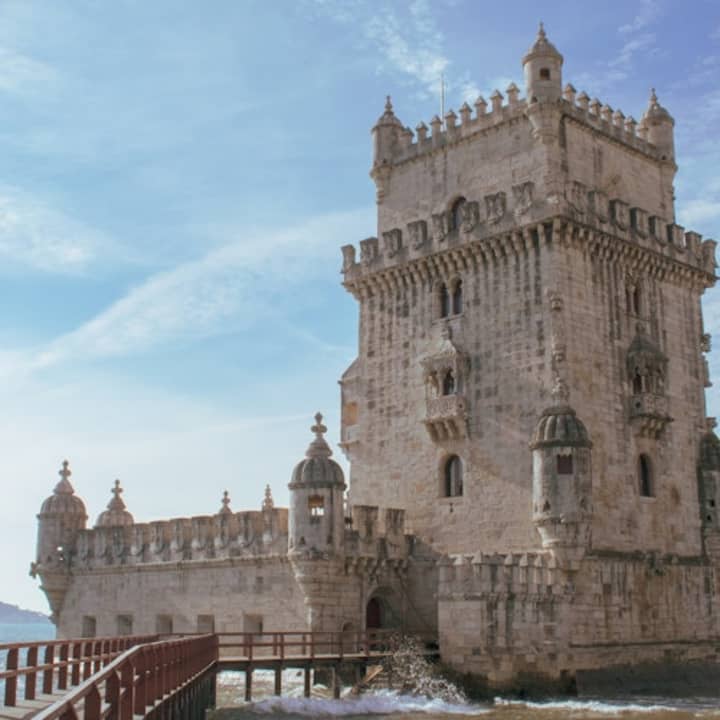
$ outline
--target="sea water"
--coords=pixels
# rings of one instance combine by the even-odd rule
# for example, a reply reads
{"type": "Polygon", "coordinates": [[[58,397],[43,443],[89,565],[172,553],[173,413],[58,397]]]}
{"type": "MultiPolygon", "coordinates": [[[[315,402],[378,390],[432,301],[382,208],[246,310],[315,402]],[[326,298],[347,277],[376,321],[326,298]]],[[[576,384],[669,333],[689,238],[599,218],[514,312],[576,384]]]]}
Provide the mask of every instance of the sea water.
{"type": "Polygon", "coordinates": [[[273,672],[255,671],[253,678],[254,703],[244,703],[244,673],[223,672],[218,678],[218,705],[231,705],[219,716],[219,720],[265,719],[270,720],[306,720],[310,718],[342,718],[346,720],[360,720],[364,718],[395,720],[460,720],[480,717],[484,720],[605,720],[613,718],[620,720],[720,720],[720,701],[716,698],[693,698],[683,699],[659,697],[611,698],[563,698],[535,702],[496,698],[491,702],[466,702],[452,703],[433,698],[404,694],[389,690],[377,690],[354,696],[346,691],[341,699],[332,699],[328,690],[321,686],[313,686],[313,697],[304,699],[302,678],[295,670],[283,672],[283,697],[273,697],[273,672]]]}
{"type": "MultiPolygon", "coordinates": [[[[0,644],[18,642],[30,642],[48,640],[53,640],[55,637],[55,626],[49,622],[44,622],[40,623],[0,623],[0,644]]],[[[6,669],[7,651],[0,649],[0,671],[6,669]]],[[[4,692],[4,681],[0,680],[0,697],[4,692]]],[[[20,659],[20,663],[24,665],[25,654],[22,650],[20,659]]],[[[20,693],[23,689],[23,679],[21,678],[18,684],[20,693]]]]}

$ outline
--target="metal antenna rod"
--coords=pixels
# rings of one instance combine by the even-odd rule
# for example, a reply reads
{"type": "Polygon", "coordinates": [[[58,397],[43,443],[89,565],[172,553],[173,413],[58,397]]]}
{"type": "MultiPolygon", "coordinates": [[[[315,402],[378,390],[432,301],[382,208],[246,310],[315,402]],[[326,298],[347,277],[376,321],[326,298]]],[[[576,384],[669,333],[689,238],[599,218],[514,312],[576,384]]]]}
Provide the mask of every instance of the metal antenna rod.
{"type": "Polygon", "coordinates": [[[440,83],[441,97],[441,108],[440,118],[442,122],[443,128],[445,125],[445,86],[444,73],[441,73],[440,83]]]}

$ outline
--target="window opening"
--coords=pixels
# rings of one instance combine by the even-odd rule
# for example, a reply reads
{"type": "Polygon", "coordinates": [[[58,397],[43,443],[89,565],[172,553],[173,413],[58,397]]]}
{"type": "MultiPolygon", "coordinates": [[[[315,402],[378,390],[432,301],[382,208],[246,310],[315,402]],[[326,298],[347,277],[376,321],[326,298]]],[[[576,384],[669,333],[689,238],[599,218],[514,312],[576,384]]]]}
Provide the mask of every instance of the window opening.
{"type": "Polygon", "coordinates": [[[440,288],[440,314],[441,318],[449,317],[450,313],[450,309],[451,301],[449,292],[447,287],[444,282],[440,288]]]}
{"type": "Polygon", "coordinates": [[[309,497],[308,502],[308,507],[310,512],[310,516],[316,518],[324,516],[324,498],[318,495],[314,495],[309,497]]]}
{"type": "Polygon", "coordinates": [[[462,496],[463,492],[463,488],[462,465],[459,457],[455,455],[448,457],[444,467],[444,495],[447,497],[453,497],[462,496]]]}
{"type": "Polygon", "coordinates": [[[640,495],[646,497],[653,497],[653,486],[652,467],[650,459],[646,454],[641,454],[639,458],[639,465],[640,495]]]}
{"type": "Polygon", "coordinates": [[[633,393],[636,395],[643,393],[643,383],[641,374],[637,370],[633,378],[633,393]]]}
{"type": "Polygon", "coordinates": [[[83,616],[82,621],[82,637],[96,637],[97,625],[96,617],[92,616],[83,616]]]}
{"type": "Polygon", "coordinates": [[[565,455],[557,455],[557,474],[573,474],[573,458],[571,454],[567,454],[565,455]]]}
{"type": "Polygon", "coordinates": [[[462,295],[462,281],[458,280],[455,285],[453,291],[452,302],[452,306],[453,314],[460,314],[462,311],[462,306],[463,302],[462,295]]]}
{"type": "Polygon", "coordinates": [[[451,395],[455,393],[455,379],[453,374],[451,370],[448,370],[443,379],[443,388],[442,386],[443,396],[451,395]]]}
{"type": "Polygon", "coordinates": [[[550,69],[546,68],[541,68],[539,74],[541,80],[550,80],[551,76],[551,74],[550,69]]]}

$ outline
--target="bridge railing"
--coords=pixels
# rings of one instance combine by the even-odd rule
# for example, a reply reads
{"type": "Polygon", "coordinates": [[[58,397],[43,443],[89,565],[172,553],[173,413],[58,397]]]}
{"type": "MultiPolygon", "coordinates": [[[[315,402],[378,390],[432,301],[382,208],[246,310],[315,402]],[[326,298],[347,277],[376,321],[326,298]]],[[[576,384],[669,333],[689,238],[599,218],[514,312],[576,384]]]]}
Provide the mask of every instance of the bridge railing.
{"type": "Polygon", "coordinates": [[[311,661],[316,658],[331,657],[341,659],[346,656],[368,656],[386,655],[396,647],[402,635],[396,630],[369,630],[361,631],[352,630],[348,631],[296,631],[219,633],[219,661],[229,658],[242,661],[306,659],[311,661]]]}
{"type": "Polygon", "coordinates": [[[4,707],[16,707],[19,699],[35,700],[39,693],[47,694],[77,686],[132,646],[157,640],[157,635],[137,635],[106,638],[85,638],[62,640],[10,643],[0,644],[0,655],[5,657],[4,670],[0,671],[0,687],[4,685],[2,696],[4,707]]]}
{"type": "MultiPolygon", "coordinates": [[[[136,716],[144,717],[163,700],[168,702],[183,689],[192,690],[191,684],[214,666],[217,660],[217,635],[201,635],[173,640],[165,640],[136,646],[123,653],[98,672],[94,674],[60,700],[34,716],[34,720],[102,720],[106,718],[129,720],[136,716]]],[[[172,713],[164,717],[176,717],[172,713]]]]}

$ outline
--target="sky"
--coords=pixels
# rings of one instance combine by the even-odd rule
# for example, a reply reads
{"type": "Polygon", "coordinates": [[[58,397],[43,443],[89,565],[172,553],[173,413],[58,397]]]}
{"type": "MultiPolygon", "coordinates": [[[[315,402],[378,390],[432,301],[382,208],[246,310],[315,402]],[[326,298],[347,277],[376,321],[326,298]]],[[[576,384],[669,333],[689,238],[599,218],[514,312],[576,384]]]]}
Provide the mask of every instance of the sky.
{"type": "MultiPolygon", "coordinates": [[[[46,612],[48,604],[27,570],[35,552],[36,513],[55,485],[62,459],[70,460],[76,492],[86,501],[91,524],[107,503],[114,478],[121,479],[128,508],[138,521],[215,512],[228,488],[234,509],[259,509],[268,482],[278,504],[286,505],[289,474],[308,446],[313,413],[322,410],[339,461],[339,376],[356,355],[357,315],[355,300],[340,286],[340,246],[375,234],[374,187],[368,175],[371,159],[370,130],[390,93],[398,117],[412,127],[439,112],[440,74],[446,77],[448,109],[522,80],[521,58],[534,39],[539,19],[565,58],[562,79],[639,119],[652,86],[676,120],[676,222],[720,241],[720,3],[708,0],[612,0],[606,3],[466,0],[344,0],[216,0],[204,3],[181,0],[0,0],[0,442],[3,470],[0,516],[1,600],[46,612]]],[[[704,297],[706,329],[720,339],[720,289],[704,297]]],[[[708,393],[709,415],[720,415],[720,350],[710,356],[715,386],[708,393]]]]}

